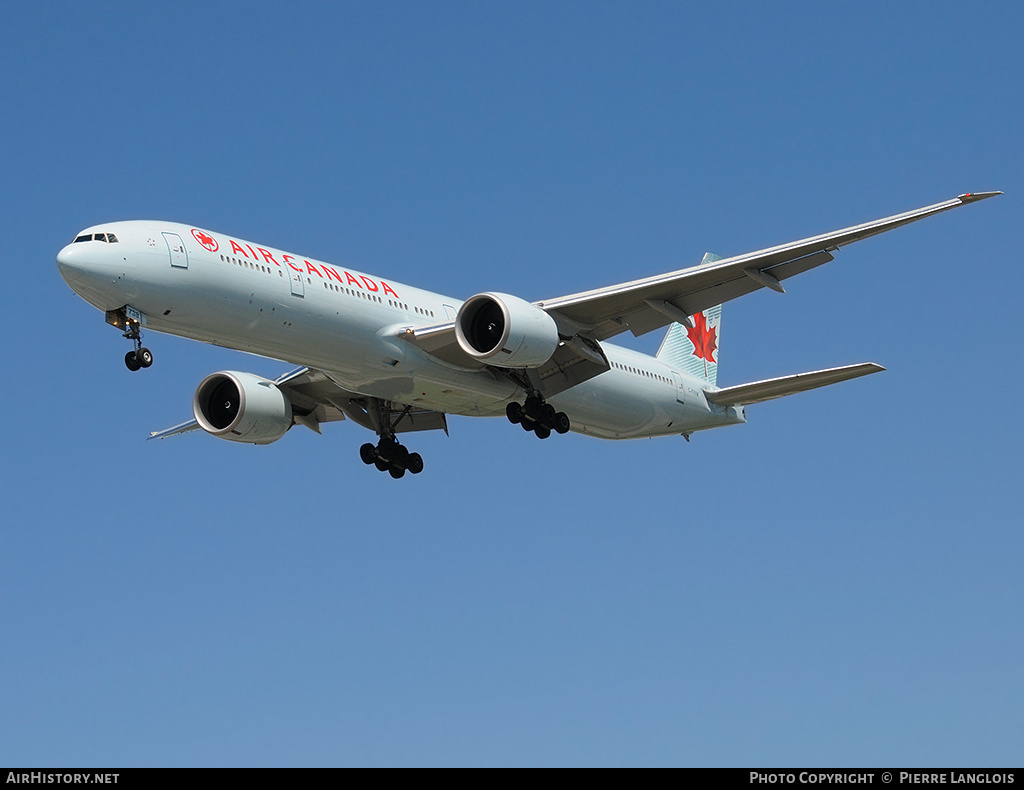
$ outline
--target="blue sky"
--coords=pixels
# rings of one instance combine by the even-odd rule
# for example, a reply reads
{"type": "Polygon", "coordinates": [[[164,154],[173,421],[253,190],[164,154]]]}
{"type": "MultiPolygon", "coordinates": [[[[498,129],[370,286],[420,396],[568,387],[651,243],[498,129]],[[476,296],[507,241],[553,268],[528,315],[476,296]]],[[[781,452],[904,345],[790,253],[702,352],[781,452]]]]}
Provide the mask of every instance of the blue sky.
{"type": "MultiPolygon", "coordinates": [[[[19,4],[8,11],[0,37],[7,269],[0,504],[0,765],[1020,765],[1024,732],[1021,441],[1020,217],[1024,9],[1018,3],[560,3],[176,3],[19,4]],[[541,299],[695,264],[706,251],[733,255],[990,188],[1007,194],[844,249],[832,264],[791,282],[786,297],[765,291],[725,305],[720,385],[870,359],[887,373],[748,409],[749,425],[679,439],[610,443],[570,434],[541,442],[500,420],[451,419],[451,436],[420,434],[408,443],[426,457],[426,473],[396,482],[361,465],[356,448],[370,436],[352,423],[329,425],[321,437],[298,428],[270,447],[237,446],[202,435],[146,443],[147,432],[188,418],[193,389],[208,372],[235,367],[273,378],[291,365],[150,333],[156,365],[137,375],[122,366],[127,343],[58,278],[53,256],[80,228],[110,219],[159,218],[199,225],[463,298],[488,289],[541,299]]],[[[653,353],[661,332],[633,343],[653,353]]]]}

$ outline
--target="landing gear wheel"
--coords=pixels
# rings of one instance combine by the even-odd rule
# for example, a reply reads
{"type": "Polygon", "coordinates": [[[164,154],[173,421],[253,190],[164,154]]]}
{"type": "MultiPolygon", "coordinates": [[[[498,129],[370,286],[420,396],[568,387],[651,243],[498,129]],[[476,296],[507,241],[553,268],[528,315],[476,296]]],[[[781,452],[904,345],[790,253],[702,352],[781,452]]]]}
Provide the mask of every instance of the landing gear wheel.
{"type": "Polygon", "coordinates": [[[376,447],[376,455],[397,466],[404,467],[408,454],[408,449],[393,439],[391,440],[381,440],[376,447]]]}
{"type": "Polygon", "coordinates": [[[513,424],[518,424],[522,422],[523,416],[523,406],[517,402],[510,402],[506,408],[506,414],[509,421],[513,424]]]}
{"type": "Polygon", "coordinates": [[[411,474],[418,474],[423,471],[424,466],[422,458],[419,453],[414,453],[409,454],[406,464],[406,467],[411,474]]]}
{"type": "Polygon", "coordinates": [[[531,421],[524,419],[521,423],[521,425],[525,431],[529,432],[533,431],[536,424],[531,421]]]}
{"type": "Polygon", "coordinates": [[[126,367],[132,372],[139,370],[142,366],[138,360],[135,351],[131,351],[126,354],[124,359],[126,367]]]}
{"type": "Polygon", "coordinates": [[[543,423],[550,427],[553,427],[556,417],[556,412],[553,406],[551,404],[543,403],[541,415],[543,423]]]}
{"type": "Polygon", "coordinates": [[[405,474],[405,468],[392,466],[389,470],[390,474],[394,479],[398,479],[402,478],[405,474]]]}
{"type": "Polygon", "coordinates": [[[386,471],[390,468],[390,464],[382,458],[379,457],[375,459],[374,463],[377,469],[382,472],[386,471]]]}
{"type": "Polygon", "coordinates": [[[365,443],[360,448],[359,452],[361,460],[368,465],[374,464],[377,458],[376,448],[371,443],[365,443]]]}
{"type": "Polygon", "coordinates": [[[543,425],[538,424],[534,429],[536,436],[541,439],[545,439],[550,436],[551,430],[547,427],[543,425]]]}
{"type": "Polygon", "coordinates": [[[563,412],[558,412],[555,416],[553,427],[556,432],[560,434],[566,434],[570,429],[570,422],[568,416],[563,412]]]}
{"type": "Polygon", "coordinates": [[[153,354],[148,348],[141,348],[135,352],[136,360],[142,368],[149,368],[153,363],[153,354]]]}

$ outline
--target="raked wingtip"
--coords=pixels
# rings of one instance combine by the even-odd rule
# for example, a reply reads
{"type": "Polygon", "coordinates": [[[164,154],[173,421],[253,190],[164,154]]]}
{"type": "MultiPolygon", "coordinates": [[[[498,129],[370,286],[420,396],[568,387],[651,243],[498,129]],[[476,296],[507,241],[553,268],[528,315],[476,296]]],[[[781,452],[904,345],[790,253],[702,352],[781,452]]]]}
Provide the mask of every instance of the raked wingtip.
{"type": "Polygon", "coordinates": [[[1001,191],[991,191],[987,192],[975,192],[962,194],[957,197],[963,203],[970,203],[986,199],[995,196],[1005,194],[1001,191]]]}

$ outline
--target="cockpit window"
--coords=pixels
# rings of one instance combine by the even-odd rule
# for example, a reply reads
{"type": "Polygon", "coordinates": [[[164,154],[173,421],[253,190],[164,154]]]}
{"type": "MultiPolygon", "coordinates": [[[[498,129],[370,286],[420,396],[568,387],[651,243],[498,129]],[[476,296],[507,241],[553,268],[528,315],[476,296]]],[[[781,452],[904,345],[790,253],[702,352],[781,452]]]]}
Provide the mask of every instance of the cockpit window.
{"type": "Polygon", "coordinates": [[[103,233],[98,233],[94,234],[84,234],[75,238],[73,243],[85,242],[94,240],[109,243],[117,243],[118,241],[117,237],[113,234],[103,233]]]}

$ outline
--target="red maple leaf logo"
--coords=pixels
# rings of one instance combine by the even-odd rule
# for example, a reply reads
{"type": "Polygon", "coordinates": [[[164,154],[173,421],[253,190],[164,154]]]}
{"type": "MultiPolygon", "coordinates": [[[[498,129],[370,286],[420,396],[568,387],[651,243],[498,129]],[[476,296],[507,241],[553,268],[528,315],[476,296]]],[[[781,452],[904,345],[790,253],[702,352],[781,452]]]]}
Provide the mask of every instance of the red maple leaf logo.
{"type": "Polygon", "coordinates": [[[218,243],[212,236],[194,228],[191,233],[197,241],[205,248],[212,252],[215,252],[220,248],[218,243]]]}
{"type": "Polygon", "coordinates": [[[693,316],[694,328],[687,328],[687,336],[694,346],[694,357],[715,363],[714,354],[717,349],[716,327],[708,327],[704,313],[700,312],[693,316]]]}

